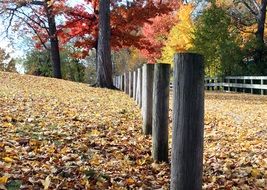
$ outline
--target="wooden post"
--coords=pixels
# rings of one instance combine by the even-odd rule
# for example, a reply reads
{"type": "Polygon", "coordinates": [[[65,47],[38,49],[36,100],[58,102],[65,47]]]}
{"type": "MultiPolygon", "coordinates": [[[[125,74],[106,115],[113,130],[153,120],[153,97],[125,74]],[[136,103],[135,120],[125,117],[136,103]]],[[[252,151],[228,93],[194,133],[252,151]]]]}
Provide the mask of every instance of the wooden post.
{"type": "Polygon", "coordinates": [[[154,160],[159,161],[163,161],[168,162],[168,130],[169,108],[169,95],[170,73],[170,65],[168,64],[155,64],[154,72],[153,95],[153,101],[152,124],[152,155],[154,160]]]}
{"type": "Polygon", "coordinates": [[[125,73],[124,74],[124,92],[127,94],[129,94],[129,73],[127,72],[125,73]]]}
{"type": "MultiPolygon", "coordinates": [[[[243,79],[243,84],[246,84],[246,79],[243,79]]],[[[244,87],[243,89],[243,93],[247,92],[246,91],[244,87]]]]}
{"type": "Polygon", "coordinates": [[[140,75],[140,71],[138,67],[137,72],[136,87],[136,104],[139,104],[139,93],[140,89],[139,82],[140,78],[139,80],[140,75]]]}
{"type": "Polygon", "coordinates": [[[114,83],[113,83],[115,87],[117,87],[117,83],[116,85],[117,80],[117,76],[114,76],[114,83]]]}
{"type": "Polygon", "coordinates": [[[145,78],[145,74],[144,69],[145,65],[146,64],[142,65],[142,81],[141,85],[142,89],[142,94],[140,95],[141,99],[140,100],[142,101],[141,105],[142,104],[141,106],[140,104],[141,111],[142,118],[143,116],[143,101],[144,88],[145,80],[144,82],[145,78]]]}
{"type": "Polygon", "coordinates": [[[171,183],[170,190],[201,190],[202,188],[203,155],[203,144],[204,122],[204,74],[203,57],[197,54],[185,53],[175,54],[174,71],[174,81],[173,96],[174,100],[173,111],[173,120],[172,143],[171,170],[171,183]]]}
{"type": "Polygon", "coordinates": [[[121,89],[120,84],[121,86],[121,76],[119,74],[118,79],[118,89],[121,89]]]}
{"type": "Polygon", "coordinates": [[[124,75],[121,75],[121,90],[124,91],[124,75]]]}
{"type": "Polygon", "coordinates": [[[139,87],[140,85],[139,98],[139,106],[141,110],[142,108],[142,92],[143,94],[142,84],[143,80],[142,79],[143,68],[141,66],[140,71],[140,82],[139,80],[140,84],[139,87]]]}
{"type": "MultiPolygon", "coordinates": [[[[237,92],[238,92],[238,91],[237,87],[234,87],[234,91],[237,92]]],[[[234,79],[235,85],[236,85],[238,80],[236,79],[234,79]]]]}
{"type": "Polygon", "coordinates": [[[141,109],[142,103],[142,68],[138,68],[137,75],[137,96],[136,94],[137,103],[141,109]]]}
{"type": "Polygon", "coordinates": [[[136,96],[137,82],[137,71],[134,71],[133,74],[133,96],[134,100],[136,100],[136,96]]]}
{"type": "Polygon", "coordinates": [[[121,83],[122,79],[121,74],[119,77],[119,88],[121,91],[121,85],[122,81],[121,83]]]}
{"type": "MultiPolygon", "coordinates": [[[[250,90],[252,95],[254,92],[253,88],[250,88],[252,89],[250,90]]],[[[253,79],[251,79],[251,84],[254,84],[253,79]]]]}
{"type": "MultiPolygon", "coordinates": [[[[264,89],[259,90],[261,91],[261,95],[264,95],[264,89]]],[[[261,79],[261,85],[264,85],[264,81],[265,80],[261,79]]]]}
{"type": "Polygon", "coordinates": [[[142,94],[142,106],[143,124],[143,133],[146,135],[152,134],[152,106],[153,88],[153,82],[154,68],[154,64],[144,64],[143,67],[143,71],[142,94]]]}
{"type": "Polygon", "coordinates": [[[228,85],[227,90],[227,91],[231,91],[231,87],[229,87],[230,83],[230,79],[226,79],[228,85]]]}
{"type": "Polygon", "coordinates": [[[132,97],[133,97],[133,72],[130,71],[129,74],[129,96],[132,97]]]}

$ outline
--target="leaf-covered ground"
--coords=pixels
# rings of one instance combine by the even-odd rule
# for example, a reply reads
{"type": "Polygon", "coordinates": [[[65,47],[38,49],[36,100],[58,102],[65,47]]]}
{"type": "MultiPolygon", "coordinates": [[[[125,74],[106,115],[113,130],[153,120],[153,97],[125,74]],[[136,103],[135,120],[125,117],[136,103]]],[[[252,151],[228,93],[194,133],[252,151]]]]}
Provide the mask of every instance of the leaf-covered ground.
{"type": "MultiPolygon", "coordinates": [[[[0,189],[117,189],[169,189],[170,164],[152,162],[151,155],[151,137],[144,137],[141,133],[141,119],[140,112],[134,101],[122,92],[88,87],[88,85],[53,79],[4,73],[0,72],[0,189]]],[[[267,189],[267,98],[262,96],[207,93],[205,104],[205,139],[203,189],[267,189]]]]}

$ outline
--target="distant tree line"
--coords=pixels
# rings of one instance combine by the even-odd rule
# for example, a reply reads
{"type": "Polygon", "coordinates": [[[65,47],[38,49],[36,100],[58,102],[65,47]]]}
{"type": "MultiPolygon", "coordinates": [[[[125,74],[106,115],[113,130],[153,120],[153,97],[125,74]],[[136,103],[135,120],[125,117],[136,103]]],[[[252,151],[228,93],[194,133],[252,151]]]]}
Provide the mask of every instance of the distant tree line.
{"type": "Polygon", "coordinates": [[[0,71],[9,72],[17,72],[16,65],[15,59],[11,58],[10,54],[5,51],[4,49],[0,48],[0,71]]]}

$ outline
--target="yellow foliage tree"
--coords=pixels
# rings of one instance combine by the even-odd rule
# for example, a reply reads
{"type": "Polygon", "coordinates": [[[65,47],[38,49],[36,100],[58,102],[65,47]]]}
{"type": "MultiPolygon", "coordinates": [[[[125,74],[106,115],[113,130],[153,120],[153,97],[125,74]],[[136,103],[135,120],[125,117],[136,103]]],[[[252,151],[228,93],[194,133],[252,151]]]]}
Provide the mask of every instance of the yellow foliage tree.
{"type": "Polygon", "coordinates": [[[189,50],[192,46],[192,41],[194,36],[193,34],[194,28],[194,24],[191,17],[194,7],[192,4],[186,4],[181,6],[177,14],[178,22],[174,25],[169,34],[167,39],[166,44],[162,49],[162,56],[160,60],[158,61],[162,62],[172,64],[173,60],[173,57],[176,52],[185,52],[189,50]]]}

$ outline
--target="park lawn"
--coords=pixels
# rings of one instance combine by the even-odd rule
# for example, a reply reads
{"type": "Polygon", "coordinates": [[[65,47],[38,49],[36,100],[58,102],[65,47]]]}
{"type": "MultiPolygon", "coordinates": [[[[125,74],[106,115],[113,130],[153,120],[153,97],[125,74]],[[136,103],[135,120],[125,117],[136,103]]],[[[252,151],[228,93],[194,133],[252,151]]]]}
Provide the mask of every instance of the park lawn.
{"type": "MultiPolygon", "coordinates": [[[[122,92],[111,90],[92,88],[87,85],[61,80],[0,72],[0,189],[122,189],[169,189],[170,164],[154,163],[151,157],[151,137],[145,137],[140,133],[142,124],[140,111],[132,99],[122,92]]],[[[205,108],[205,132],[203,189],[253,189],[264,189],[267,185],[267,98],[262,96],[218,93],[206,93],[205,108]]]]}

